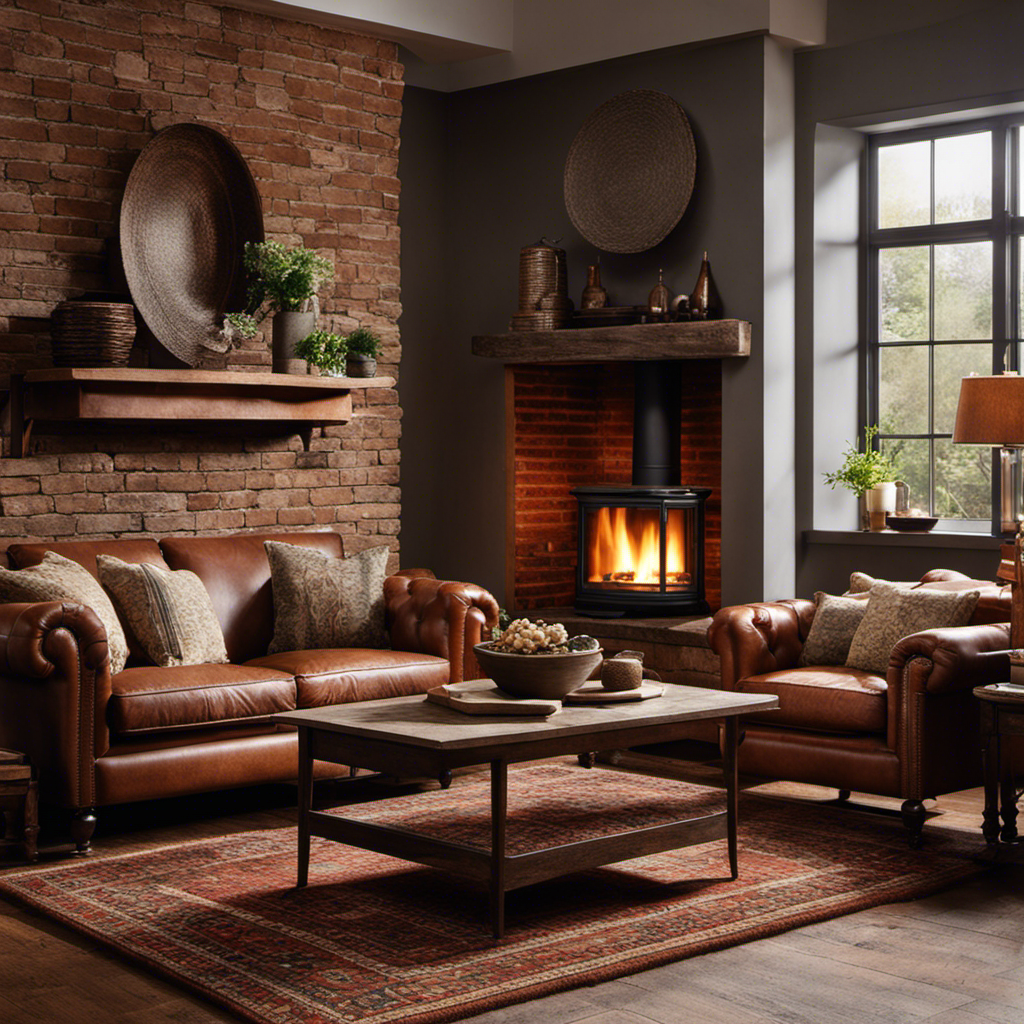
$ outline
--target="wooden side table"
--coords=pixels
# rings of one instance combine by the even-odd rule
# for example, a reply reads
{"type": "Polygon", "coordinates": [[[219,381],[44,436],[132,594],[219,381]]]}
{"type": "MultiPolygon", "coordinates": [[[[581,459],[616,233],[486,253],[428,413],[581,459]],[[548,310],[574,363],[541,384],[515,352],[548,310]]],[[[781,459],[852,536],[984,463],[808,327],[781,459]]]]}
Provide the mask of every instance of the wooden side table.
{"type": "Polygon", "coordinates": [[[26,860],[33,861],[38,860],[37,839],[39,830],[38,819],[38,788],[35,772],[25,755],[14,751],[0,749],[0,810],[3,814],[5,827],[0,842],[0,847],[21,846],[26,860]]]}
{"type": "Polygon", "coordinates": [[[1011,763],[1002,756],[1001,740],[1009,736],[1024,736],[1024,687],[1008,683],[998,683],[974,688],[973,693],[981,702],[980,726],[984,768],[985,801],[982,830],[988,845],[994,845],[998,842],[1012,843],[1017,840],[1017,802],[1022,793],[1016,789],[1011,763]],[[1003,822],[1000,828],[1000,814],[1003,822]]]}

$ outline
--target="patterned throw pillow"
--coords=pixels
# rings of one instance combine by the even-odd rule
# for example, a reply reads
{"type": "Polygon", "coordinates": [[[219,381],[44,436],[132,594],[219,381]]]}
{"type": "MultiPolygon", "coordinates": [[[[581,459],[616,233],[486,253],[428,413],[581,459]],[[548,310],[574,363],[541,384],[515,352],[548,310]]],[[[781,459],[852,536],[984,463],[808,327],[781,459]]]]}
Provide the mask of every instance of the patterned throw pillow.
{"type": "Polygon", "coordinates": [[[174,571],[148,563],[130,564],[108,555],[97,555],[100,582],[109,592],[146,653],[155,665],[164,667],[228,662],[222,630],[208,593],[197,575],[189,570],[174,571]]]}
{"type": "Polygon", "coordinates": [[[349,647],[386,648],[384,585],[389,548],[384,546],[367,549],[349,558],[337,558],[306,547],[267,540],[265,546],[270,564],[274,605],[274,634],[268,652],[349,647]]]}
{"type": "Polygon", "coordinates": [[[852,640],[867,610],[868,602],[862,598],[835,596],[822,592],[815,592],[816,611],[799,660],[800,665],[845,665],[852,640]]]}
{"type": "Polygon", "coordinates": [[[846,666],[864,669],[885,676],[892,648],[900,639],[922,630],[967,625],[980,598],[978,590],[951,592],[923,589],[909,590],[891,583],[877,582],[870,589],[867,609],[854,637],[846,661],[846,666]]]}
{"type": "Polygon", "coordinates": [[[106,629],[111,674],[118,674],[124,667],[129,653],[126,636],[110,599],[90,572],[77,562],[53,552],[46,552],[39,564],[17,570],[0,568],[0,602],[36,602],[57,601],[74,603],[90,607],[97,615],[106,629]]]}

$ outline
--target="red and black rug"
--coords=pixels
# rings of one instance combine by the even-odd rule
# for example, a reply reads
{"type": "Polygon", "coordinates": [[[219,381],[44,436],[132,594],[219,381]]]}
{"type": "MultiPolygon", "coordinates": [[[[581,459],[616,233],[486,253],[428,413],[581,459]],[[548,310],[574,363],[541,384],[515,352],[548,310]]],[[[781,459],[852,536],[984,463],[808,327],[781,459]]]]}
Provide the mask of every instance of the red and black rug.
{"type": "MultiPolygon", "coordinates": [[[[740,878],[730,882],[725,844],[721,841],[574,875],[511,893],[506,899],[507,938],[496,942],[489,934],[487,893],[434,870],[314,838],[309,887],[295,890],[296,835],[293,827],[254,832],[2,876],[0,890],[260,1024],[418,1024],[454,1020],[523,1000],[612,978],[873,906],[925,896],[977,872],[978,837],[930,829],[923,850],[909,850],[899,823],[838,809],[745,796],[740,803],[740,878]]],[[[509,775],[509,853],[678,818],[681,804],[708,808],[721,794],[677,781],[559,763],[520,768],[509,775]]],[[[439,790],[343,808],[345,815],[410,827],[487,847],[489,780],[483,773],[439,790]]]]}

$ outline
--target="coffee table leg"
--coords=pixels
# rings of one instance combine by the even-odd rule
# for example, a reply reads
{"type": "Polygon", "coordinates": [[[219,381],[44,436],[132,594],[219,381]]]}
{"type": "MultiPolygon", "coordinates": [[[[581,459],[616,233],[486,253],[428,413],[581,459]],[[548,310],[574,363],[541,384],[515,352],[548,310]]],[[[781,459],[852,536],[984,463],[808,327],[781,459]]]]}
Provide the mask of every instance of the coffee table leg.
{"type": "Polygon", "coordinates": [[[313,777],[313,763],[310,751],[309,730],[300,726],[298,743],[299,747],[298,762],[298,849],[297,888],[307,885],[310,848],[310,813],[312,801],[313,777]]]}
{"type": "Polygon", "coordinates": [[[490,906],[493,936],[496,940],[504,936],[505,858],[507,802],[507,761],[503,759],[491,761],[491,855],[490,906]]]}
{"type": "Polygon", "coordinates": [[[727,839],[731,878],[735,880],[738,876],[737,828],[738,810],[738,771],[737,767],[738,721],[734,715],[725,719],[724,732],[723,767],[727,797],[727,839]]]}

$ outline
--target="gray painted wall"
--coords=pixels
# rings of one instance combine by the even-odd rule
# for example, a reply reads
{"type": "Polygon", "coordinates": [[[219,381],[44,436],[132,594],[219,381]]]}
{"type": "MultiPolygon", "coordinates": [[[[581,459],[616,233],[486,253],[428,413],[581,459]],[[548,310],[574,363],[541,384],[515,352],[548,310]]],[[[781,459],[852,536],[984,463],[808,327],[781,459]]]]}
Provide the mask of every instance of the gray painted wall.
{"type": "Polygon", "coordinates": [[[505,331],[517,305],[518,250],[542,237],[559,238],[568,252],[569,292],[577,303],[585,281],[585,269],[599,254],[574,231],[565,209],[561,178],[568,149],[583,120],[604,101],[630,88],[655,88],[675,97],[687,111],[698,147],[695,194],[679,226],[656,248],[638,255],[601,254],[602,278],[613,304],[643,303],[662,269],[672,292],[691,291],[706,248],[727,314],[754,321],[753,358],[727,368],[728,388],[743,419],[728,455],[739,500],[729,541],[723,514],[723,549],[730,548],[733,601],[748,587],[759,590],[764,540],[748,521],[761,507],[761,411],[763,264],[763,38],[754,38],[721,45],[660,51],[439,97],[407,87],[399,174],[402,180],[403,376],[403,563],[429,565],[440,575],[472,579],[503,595],[505,514],[503,366],[471,355],[471,336],[505,331]]]}
{"type": "MultiPolygon", "coordinates": [[[[842,528],[836,505],[843,498],[822,490],[821,465],[837,466],[843,440],[854,438],[862,427],[863,408],[852,385],[859,361],[850,343],[856,336],[858,296],[849,243],[857,218],[837,207],[829,190],[851,193],[851,181],[843,182],[841,169],[857,150],[849,135],[827,125],[884,123],[904,113],[934,109],[965,111],[998,100],[1012,101],[1024,95],[1024,5],[1002,3],[941,24],[832,49],[799,52],[795,56],[797,165],[797,361],[800,384],[797,394],[798,444],[797,530],[842,528]]],[[[931,567],[954,568],[980,578],[992,578],[998,563],[998,541],[979,539],[973,548],[944,543],[936,534],[926,547],[887,536],[874,543],[803,543],[798,554],[797,591],[801,596],[840,586],[854,569],[892,578],[913,579],[931,567]]],[[[849,526],[857,520],[850,495],[849,526]]]]}
{"type": "Polygon", "coordinates": [[[954,21],[837,48],[802,51],[794,56],[796,245],[795,443],[772,430],[774,369],[764,356],[785,355],[786,340],[764,338],[767,254],[774,239],[766,237],[765,104],[776,94],[778,56],[761,38],[649,53],[442,97],[408,88],[401,153],[403,256],[403,563],[429,565],[441,574],[474,579],[502,595],[504,543],[503,367],[469,354],[472,334],[504,331],[515,308],[518,250],[541,236],[560,237],[569,254],[570,293],[578,300],[586,264],[597,256],[572,229],[563,206],[561,175],[568,146],[582,121],[599,103],[628,88],[655,88],[676,96],[691,118],[698,149],[697,187],[681,226],[654,251],[636,256],[602,255],[602,275],[613,302],[642,302],[662,267],[672,291],[691,290],[702,250],[707,247],[728,314],[754,321],[753,357],[723,366],[723,595],[726,602],[756,599],[773,583],[763,569],[773,542],[795,555],[796,594],[839,588],[855,568],[889,578],[913,578],[938,565],[989,578],[995,570],[997,541],[990,539],[968,548],[932,538],[928,547],[887,538],[880,543],[808,542],[816,507],[827,509],[834,496],[821,494],[820,462],[862,426],[850,343],[857,316],[857,285],[829,287],[815,276],[815,144],[819,125],[880,122],[907,110],[969,108],[983,102],[1024,96],[1024,5],[1003,3],[954,21]],[[765,468],[795,462],[795,521],[780,521],[774,539],[767,524],[765,468]]]}

